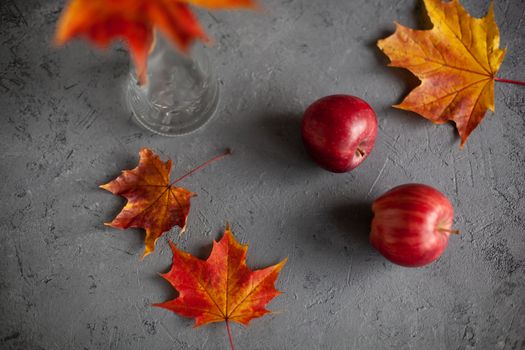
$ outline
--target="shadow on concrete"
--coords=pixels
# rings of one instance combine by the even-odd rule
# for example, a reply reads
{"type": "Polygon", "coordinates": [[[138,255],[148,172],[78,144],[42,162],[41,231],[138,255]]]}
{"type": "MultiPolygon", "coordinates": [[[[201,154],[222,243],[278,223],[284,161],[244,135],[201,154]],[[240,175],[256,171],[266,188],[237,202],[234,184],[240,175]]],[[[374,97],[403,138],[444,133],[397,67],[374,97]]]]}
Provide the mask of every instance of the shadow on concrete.
{"type": "Polygon", "coordinates": [[[369,241],[369,236],[373,215],[371,209],[371,203],[359,202],[355,203],[341,204],[336,205],[330,209],[330,214],[335,225],[340,231],[344,233],[345,241],[347,241],[349,246],[366,250],[372,250],[369,241]]]}
{"type": "Polygon", "coordinates": [[[260,132],[268,144],[268,149],[278,149],[279,153],[275,159],[283,163],[287,166],[292,165],[300,170],[311,170],[316,168],[315,164],[308,155],[303,145],[301,135],[301,128],[302,112],[297,112],[287,113],[278,112],[274,113],[267,113],[262,116],[257,118],[258,124],[253,127],[260,132]]]}
{"type": "MultiPolygon", "coordinates": [[[[395,101],[392,101],[392,105],[396,104],[400,104],[409,93],[420,85],[421,81],[407,69],[396,67],[389,67],[390,61],[386,54],[381,51],[377,45],[378,40],[387,38],[394,33],[395,27],[391,24],[388,28],[384,26],[377,29],[377,36],[372,40],[365,42],[365,46],[374,53],[374,57],[378,65],[378,69],[384,74],[393,76],[399,81],[404,82],[403,90],[395,101]]],[[[388,113],[403,122],[406,122],[423,127],[427,124],[419,114],[409,111],[402,110],[394,108],[389,105],[385,105],[382,109],[390,111],[388,113]]],[[[418,1],[411,12],[416,23],[413,29],[422,30],[428,30],[432,29],[433,25],[429,17],[422,1],[418,1]]],[[[453,130],[454,137],[452,143],[455,144],[459,139],[458,134],[453,130]]],[[[453,123],[448,123],[451,128],[454,129],[453,123]]]]}

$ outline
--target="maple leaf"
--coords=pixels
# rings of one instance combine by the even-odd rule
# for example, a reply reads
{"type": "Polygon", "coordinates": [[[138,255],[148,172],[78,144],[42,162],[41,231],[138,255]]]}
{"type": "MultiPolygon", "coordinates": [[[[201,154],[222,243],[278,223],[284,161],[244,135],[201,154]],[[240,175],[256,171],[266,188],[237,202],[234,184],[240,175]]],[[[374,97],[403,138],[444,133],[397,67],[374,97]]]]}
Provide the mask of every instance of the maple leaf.
{"type": "Polygon", "coordinates": [[[121,211],[112,222],[105,224],[112,227],[122,229],[131,228],[142,228],[146,230],[144,258],[153,251],[157,240],[161,235],[175,226],[180,226],[182,235],[186,227],[187,217],[190,210],[190,200],[195,194],[181,187],[176,187],[175,184],[204,166],[229,154],[229,150],[199,166],[185,175],[170,183],[170,172],[172,165],[172,160],[164,162],[150,149],[145,148],[140,151],[140,158],[139,165],[131,170],[124,170],[121,175],[112,181],[100,187],[114,194],[124,196],[128,201],[121,211]]]}
{"type": "Polygon", "coordinates": [[[212,251],[207,260],[202,260],[178,249],[171,241],[170,244],[173,254],[172,266],[169,272],[161,275],[178,291],[179,295],[176,299],[153,305],[170,310],[182,316],[194,318],[196,327],[211,323],[226,321],[231,342],[231,335],[228,322],[232,321],[246,325],[253,319],[269,313],[266,306],[270,301],[281,293],[274,286],[279,274],[287,259],[275,265],[260,270],[252,271],[246,266],[247,245],[242,245],[236,241],[228,225],[222,238],[219,242],[214,241],[212,251]]]}
{"type": "Polygon", "coordinates": [[[188,6],[190,4],[211,9],[222,9],[242,7],[247,8],[255,7],[253,0],[71,0],[66,7],[59,21],[55,38],[56,44],[61,45],[73,38],[83,36],[97,46],[104,48],[116,37],[121,37],[127,42],[136,68],[138,80],[142,84],[146,82],[147,58],[154,42],[154,36],[153,31],[155,27],[159,29],[184,52],[187,52],[189,46],[193,41],[199,39],[207,42],[207,36],[188,6]]]}
{"type": "Polygon", "coordinates": [[[451,120],[455,122],[463,146],[470,134],[480,123],[488,109],[494,112],[494,81],[502,81],[495,77],[504,58],[505,50],[499,49],[500,39],[492,4],[485,18],[474,18],[455,0],[446,3],[439,0],[423,0],[433,26],[432,30],[414,30],[396,23],[396,32],[388,38],[378,41],[378,46],[391,60],[391,66],[407,68],[421,80],[421,84],[410,93],[401,104],[394,107],[415,112],[437,124],[441,124],[451,120]]]}

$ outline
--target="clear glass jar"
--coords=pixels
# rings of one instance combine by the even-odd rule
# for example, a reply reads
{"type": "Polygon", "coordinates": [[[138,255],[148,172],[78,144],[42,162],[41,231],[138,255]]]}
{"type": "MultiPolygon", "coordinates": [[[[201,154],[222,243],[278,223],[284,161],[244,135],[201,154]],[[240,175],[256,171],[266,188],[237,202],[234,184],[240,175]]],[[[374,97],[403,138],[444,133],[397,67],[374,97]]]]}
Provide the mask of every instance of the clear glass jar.
{"type": "Polygon", "coordinates": [[[164,39],[161,35],[157,35],[156,45],[148,60],[148,82],[142,86],[138,85],[135,70],[132,64],[130,70],[130,77],[127,85],[126,94],[127,103],[138,123],[149,131],[166,136],[175,136],[189,133],[198,129],[211,119],[217,107],[219,96],[218,82],[211,69],[205,46],[196,45],[189,56],[178,53],[171,43],[164,39]]]}

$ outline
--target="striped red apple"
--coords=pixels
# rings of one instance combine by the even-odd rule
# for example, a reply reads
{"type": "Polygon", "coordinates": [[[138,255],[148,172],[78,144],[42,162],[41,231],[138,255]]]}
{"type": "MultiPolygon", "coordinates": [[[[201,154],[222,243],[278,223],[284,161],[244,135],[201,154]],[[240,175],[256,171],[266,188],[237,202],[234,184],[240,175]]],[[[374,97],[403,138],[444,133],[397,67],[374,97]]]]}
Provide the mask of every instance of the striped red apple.
{"type": "Polygon", "coordinates": [[[408,267],[419,267],[429,264],[439,258],[447,246],[450,234],[460,233],[452,228],[454,213],[453,207],[447,197],[437,190],[429,186],[421,184],[406,184],[392,189],[377,199],[373,204],[372,208],[374,215],[371,226],[370,242],[380,253],[395,264],[408,267]]]}

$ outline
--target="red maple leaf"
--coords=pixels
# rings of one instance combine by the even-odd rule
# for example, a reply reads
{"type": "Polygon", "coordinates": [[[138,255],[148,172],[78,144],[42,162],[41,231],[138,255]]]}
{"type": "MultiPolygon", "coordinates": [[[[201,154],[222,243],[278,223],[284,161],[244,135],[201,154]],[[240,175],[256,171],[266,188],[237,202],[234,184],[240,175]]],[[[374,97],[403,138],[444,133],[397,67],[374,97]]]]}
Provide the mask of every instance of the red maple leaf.
{"type": "Polygon", "coordinates": [[[220,242],[213,242],[213,249],[207,260],[202,260],[180,250],[171,241],[170,244],[173,254],[172,266],[169,272],[162,275],[180,294],[176,299],[155,305],[172,311],[182,316],[194,318],[196,326],[225,321],[232,346],[231,334],[228,321],[232,321],[246,325],[253,319],[269,313],[266,306],[270,301],[281,293],[274,286],[279,274],[287,259],[275,265],[259,270],[253,271],[246,266],[247,245],[242,245],[236,241],[228,226],[220,242]]]}

